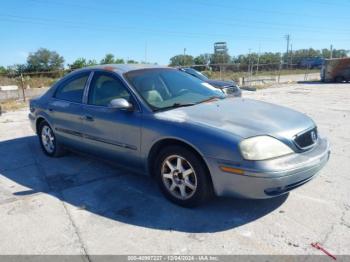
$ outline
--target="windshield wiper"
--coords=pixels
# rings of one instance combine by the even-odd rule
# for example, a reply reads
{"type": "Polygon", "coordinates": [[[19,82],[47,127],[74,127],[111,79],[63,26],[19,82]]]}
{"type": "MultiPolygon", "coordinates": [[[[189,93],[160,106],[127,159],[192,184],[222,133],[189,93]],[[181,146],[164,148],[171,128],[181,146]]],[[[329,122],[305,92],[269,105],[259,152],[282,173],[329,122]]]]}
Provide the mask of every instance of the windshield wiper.
{"type": "Polygon", "coordinates": [[[173,104],[173,105],[161,108],[155,109],[155,111],[159,111],[175,108],[184,107],[196,105],[196,103],[177,103],[179,102],[173,104]]]}
{"type": "Polygon", "coordinates": [[[197,104],[198,104],[211,101],[217,99],[222,99],[225,97],[214,96],[212,96],[204,100],[198,102],[197,104]]]}

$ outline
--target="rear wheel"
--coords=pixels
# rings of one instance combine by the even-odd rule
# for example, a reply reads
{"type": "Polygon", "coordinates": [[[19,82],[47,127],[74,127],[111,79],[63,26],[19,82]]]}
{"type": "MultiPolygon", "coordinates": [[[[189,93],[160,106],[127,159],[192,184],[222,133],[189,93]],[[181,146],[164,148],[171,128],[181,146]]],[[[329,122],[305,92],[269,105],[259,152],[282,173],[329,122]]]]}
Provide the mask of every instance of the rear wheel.
{"type": "Polygon", "coordinates": [[[335,82],[340,83],[342,83],[344,81],[344,77],[340,76],[338,76],[335,78],[335,82]]]}
{"type": "Polygon", "coordinates": [[[179,205],[186,207],[192,207],[197,206],[208,200],[211,195],[211,184],[208,172],[202,160],[195,154],[191,151],[181,146],[171,146],[162,150],[158,156],[155,165],[156,177],[161,190],[167,199],[179,205]]]}
{"type": "Polygon", "coordinates": [[[66,151],[63,147],[57,140],[53,131],[49,124],[45,121],[42,121],[39,125],[39,130],[38,135],[41,147],[43,151],[47,156],[54,157],[59,157],[65,154],[67,152],[66,151]]]}

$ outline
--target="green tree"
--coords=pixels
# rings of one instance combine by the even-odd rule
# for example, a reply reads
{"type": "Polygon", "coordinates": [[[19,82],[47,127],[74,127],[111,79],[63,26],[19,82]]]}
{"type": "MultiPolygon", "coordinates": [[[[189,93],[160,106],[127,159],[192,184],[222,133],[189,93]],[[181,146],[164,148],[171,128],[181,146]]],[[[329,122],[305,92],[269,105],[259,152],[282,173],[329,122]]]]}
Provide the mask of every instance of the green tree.
{"type": "MultiPolygon", "coordinates": [[[[349,51],[350,50],[338,49],[333,49],[332,53],[332,57],[335,58],[337,58],[348,57],[349,51]]],[[[321,54],[323,58],[328,59],[331,57],[331,50],[326,48],[321,50],[321,54]]]]}
{"type": "Polygon", "coordinates": [[[117,58],[115,58],[113,54],[109,53],[107,54],[106,54],[104,58],[100,61],[100,64],[123,64],[125,63],[123,59],[117,58]]]}
{"type": "Polygon", "coordinates": [[[98,65],[97,61],[94,59],[90,59],[89,61],[88,59],[87,66],[93,66],[98,65]]]}
{"type": "Polygon", "coordinates": [[[14,65],[14,66],[17,73],[23,73],[27,71],[28,71],[28,66],[25,64],[18,64],[14,65]]]}
{"type": "Polygon", "coordinates": [[[77,69],[82,68],[87,66],[88,64],[85,58],[80,58],[76,59],[72,64],[69,64],[69,68],[72,69],[77,69]]]}
{"type": "Polygon", "coordinates": [[[321,52],[323,58],[327,59],[331,57],[331,53],[329,49],[325,48],[326,49],[322,49],[321,52]]]}
{"type": "Polygon", "coordinates": [[[170,59],[170,66],[186,66],[193,65],[194,61],[193,56],[189,55],[177,55],[171,58],[170,59]]]}
{"type": "Polygon", "coordinates": [[[211,58],[211,64],[226,64],[231,62],[231,58],[230,55],[226,54],[213,54],[211,58]]]}
{"type": "Polygon", "coordinates": [[[125,63],[124,59],[118,58],[116,58],[114,62],[116,64],[124,64],[125,63]]]}
{"type": "Polygon", "coordinates": [[[30,53],[27,59],[27,66],[26,70],[29,71],[53,71],[63,69],[64,65],[64,58],[54,51],[51,51],[45,48],[41,48],[36,51],[37,52],[31,53],[30,53]]]}
{"type": "Polygon", "coordinates": [[[100,64],[113,64],[114,62],[114,55],[109,53],[110,54],[106,54],[104,58],[100,61],[100,64]]]}
{"type": "Polygon", "coordinates": [[[114,56],[113,54],[109,53],[107,54],[106,54],[104,58],[100,61],[100,64],[111,64],[115,63],[114,56]]]}
{"type": "Polygon", "coordinates": [[[334,49],[333,52],[333,58],[337,58],[348,57],[349,52],[350,52],[349,50],[339,49],[334,49]]]}
{"type": "Polygon", "coordinates": [[[291,53],[288,54],[288,59],[286,53],[284,53],[283,57],[283,61],[290,61],[290,57],[292,54],[293,60],[293,64],[300,64],[301,62],[302,61],[307,58],[315,58],[322,57],[321,51],[320,50],[316,50],[312,48],[308,48],[310,49],[301,49],[293,51],[291,55],[291,53]]]}
{"type": "Polygon", "coordinates": [[[206,65],[210,63],[211,57],[213,55],[206,53],[205,54],[201,54],[198,56],[194,58],[194,64],[199,65],[206,65]]]}
{"type": "Polygon", "coordinates": [[[0,74],[7,74],[8,73],[6,68],[2,66],[0,66],[0,74]]]}
{"type": "Polygon", "coordinates": [[[131,60],[127,60],[127,64],[138,64],[138,61],[133,60],[132,58],[131,60]]]}

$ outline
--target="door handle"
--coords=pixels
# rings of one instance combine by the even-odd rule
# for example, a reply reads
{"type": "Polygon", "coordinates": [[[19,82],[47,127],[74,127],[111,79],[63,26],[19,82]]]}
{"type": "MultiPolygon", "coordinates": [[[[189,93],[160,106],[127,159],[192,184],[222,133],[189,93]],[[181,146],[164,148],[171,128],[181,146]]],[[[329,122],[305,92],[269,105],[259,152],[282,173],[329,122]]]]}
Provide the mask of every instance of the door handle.
{"type": "Polygon", "coordinates": [[[48,108],[49,112],[53,112],[54,111],[53,108],[48,108]]]}
{"type": "Polygon", "coordinates": [[[94,118],[93,117],[89,115],[86,115],[82,117],[82,119],[88,121],[92,121],[90,122],[94,121],[94,118]]]}

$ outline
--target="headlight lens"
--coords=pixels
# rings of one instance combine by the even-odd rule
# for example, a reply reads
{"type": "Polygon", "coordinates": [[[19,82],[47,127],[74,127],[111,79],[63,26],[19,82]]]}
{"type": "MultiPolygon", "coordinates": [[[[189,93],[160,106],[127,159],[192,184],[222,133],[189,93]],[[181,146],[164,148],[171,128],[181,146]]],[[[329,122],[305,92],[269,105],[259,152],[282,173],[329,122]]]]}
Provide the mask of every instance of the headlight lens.
{"type": "Polygon", "coordinates": [[[290,147],[278,140],[272,137],[268,136],[258,136],[250,138],[241,141],[239,145],[241,153],[244,159],[249,160],[264,160],[289,154],[294,152],[290,147]]]}

